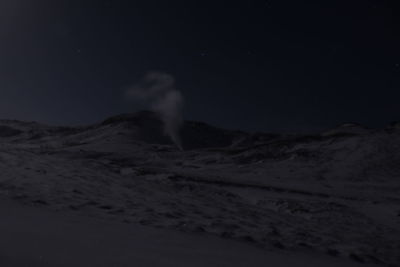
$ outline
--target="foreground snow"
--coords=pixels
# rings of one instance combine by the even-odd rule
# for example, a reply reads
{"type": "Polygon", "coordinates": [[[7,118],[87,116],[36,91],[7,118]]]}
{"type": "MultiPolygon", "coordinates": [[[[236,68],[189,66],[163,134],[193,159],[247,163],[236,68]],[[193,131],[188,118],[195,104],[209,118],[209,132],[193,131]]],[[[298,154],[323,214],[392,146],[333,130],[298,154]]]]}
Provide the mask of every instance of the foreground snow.
{"type": "Polygon", "coordinates": [[[296,266],[310,267],[315,266],[367,266],[332,258],[327,256],[323,257],[302,253],[280,253],[267,251],[234,241],[223,240],[212,236],[204,236],[180,233],[169,230],[154,229],[135,225],[131,225],[77,216],[67,212],[54,212],[44,211],[35,207],[22,206],[4,199],[0,199],[0,214],[2,214],[0,222],[0,266],[8,267],[77,266],[119,267],[126,266],[169,266],[173,267],[202,266],[269,266],[273,267],[296,266]]]}

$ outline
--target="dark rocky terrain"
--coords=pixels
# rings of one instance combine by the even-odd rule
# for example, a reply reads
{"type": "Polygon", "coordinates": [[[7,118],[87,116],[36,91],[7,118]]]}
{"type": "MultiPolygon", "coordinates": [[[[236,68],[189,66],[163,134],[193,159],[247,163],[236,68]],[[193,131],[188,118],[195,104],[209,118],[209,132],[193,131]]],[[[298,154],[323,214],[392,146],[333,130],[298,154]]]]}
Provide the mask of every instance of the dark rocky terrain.
{"type": "Polygon", "coordinates": [[[309,135],[252,133],[219,129],[200,122],[185,122],[181,132],[184,151],[177,149],[163,133],[160,120],[150,111],[113,117],[94,125],[78,127],[54,127],[31,122],[0,120],[0,194],[5,198],[49,211],[70,211],[79,215],[126,223],[212,236],[249,243],[267,251],[306,252],[355,262],[388,266],[400,266],[400,126],[393,124],[384,129],[369,129],[356,124],[345,124],[320,134],[309,135]]]}

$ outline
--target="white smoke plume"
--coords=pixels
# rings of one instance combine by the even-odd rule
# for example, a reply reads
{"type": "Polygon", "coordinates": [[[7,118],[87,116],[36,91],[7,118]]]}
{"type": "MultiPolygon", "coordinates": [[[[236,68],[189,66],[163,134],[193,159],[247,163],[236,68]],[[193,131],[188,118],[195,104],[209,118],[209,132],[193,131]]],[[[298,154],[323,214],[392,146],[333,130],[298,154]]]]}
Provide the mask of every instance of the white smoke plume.
{"type": "Polygon", "coordinates": [[[179,131],[183,123],[182,113],[183,97],[180,91],[176,89],[174,77],[166,73],[158,72],[149,72],[144,78],[142,82],[130,87],[127,91],[127,96],[146,102],[152,111],[156,112],[160,117],[164,124],[164,133],[169,136],[179,149],[183,150],[181,141],[179,131]]]}

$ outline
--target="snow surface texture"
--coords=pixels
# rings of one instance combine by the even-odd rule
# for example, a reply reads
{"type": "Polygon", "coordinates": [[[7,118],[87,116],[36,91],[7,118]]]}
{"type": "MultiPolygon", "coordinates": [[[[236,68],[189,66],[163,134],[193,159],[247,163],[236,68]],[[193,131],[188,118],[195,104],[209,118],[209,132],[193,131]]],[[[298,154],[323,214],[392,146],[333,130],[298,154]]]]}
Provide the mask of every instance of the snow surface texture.
{"type": "Polygon", "coordinates": [[[0,266],[9,267],[86,267],[90,266],[101,267],[122,267],[143,266],[170,267],[207,266],[216,267],[263,266],[284,267],[288,266],[309,267],[333,267],[337,266],[348,267],[369,267],[338,258],[334,259],[325,255],[315,255],[311,253],[280,252],[267,252],[261,248],[256,248],[251,245],[211,236],[206,236],[183,233],[166,229],[157,229],[110,220],[106,221],[74,215],[67,212],[58,213],[42,210],[38,207],[28,209],[1,199],[0,209],[2,216],[0,223],[0,266]]]}
{"type": "Polygon", "coordinates": [[[181,133],[184,152],[177,148],[163,132],[162,123],[153,112],[140,112],[110,118],[99,124],[82,127],[53,127],[31,122],[0,121],[0,195],[14,201],[43,210],[69,212],[81,217],[92,217],[112,222],[124,223],[133,228],[140,224],[148,229],[160,228],[166,231],[178,230],[189,235],[214,236],[246,243],[267,252],[298,253],[302,252],[348,262],[395,266],[400,265],[400,128],[392,126],[382,130],[370,130],[354,124],[347,124],[318,135],[249,134],[218,129],[203,123],[184,122],[181,133]]]}

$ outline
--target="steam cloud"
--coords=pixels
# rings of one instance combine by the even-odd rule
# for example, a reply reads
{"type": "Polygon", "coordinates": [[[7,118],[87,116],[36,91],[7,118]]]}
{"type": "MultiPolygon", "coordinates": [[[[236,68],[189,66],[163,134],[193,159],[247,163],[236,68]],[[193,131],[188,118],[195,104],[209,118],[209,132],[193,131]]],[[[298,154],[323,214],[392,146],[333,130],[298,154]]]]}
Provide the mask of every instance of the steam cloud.
{"type": "Polygon", "coordinates": [[[127,90],[127,96],[144,101],[149,104],[150,108],[160,116],[164,124],[164,133],[169,136],[179,149],[183,150],[179,132],[183,122],[182,114],[181,112],[183,104],[183,97],[180,91],[175,88],[175,81],[174,77],[168,74],[159,72],[151,72],[146,75],[141,83],[135,85],[127,90]]]}

